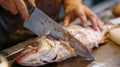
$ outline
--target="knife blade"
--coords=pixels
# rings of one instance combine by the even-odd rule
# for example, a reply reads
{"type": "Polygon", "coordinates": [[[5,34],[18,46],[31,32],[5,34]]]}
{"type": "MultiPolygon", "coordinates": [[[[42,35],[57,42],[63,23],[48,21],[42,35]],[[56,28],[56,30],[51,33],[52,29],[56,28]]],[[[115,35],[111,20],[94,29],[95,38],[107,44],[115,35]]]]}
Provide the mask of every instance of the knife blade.
{"type": "Polygon", "coordinates": [[[76,54],[80,56],[86,57],[88,61],[89,60],[93,60],[94,59],[92,55],[88,50],[86,46],[85,46],[78,40],[67,31],[59,24],[58,24],[52,19],[39,9],[35,7],[32,13],[31,14],[30,18],[27,20],[25,20],[24,25],[24,27],[30,30],[40,37],[42,36],[46,36],[48,35],[56,39],[57,40],[62,40],[69,44],[72,48],[74,48],[76,54]]]}

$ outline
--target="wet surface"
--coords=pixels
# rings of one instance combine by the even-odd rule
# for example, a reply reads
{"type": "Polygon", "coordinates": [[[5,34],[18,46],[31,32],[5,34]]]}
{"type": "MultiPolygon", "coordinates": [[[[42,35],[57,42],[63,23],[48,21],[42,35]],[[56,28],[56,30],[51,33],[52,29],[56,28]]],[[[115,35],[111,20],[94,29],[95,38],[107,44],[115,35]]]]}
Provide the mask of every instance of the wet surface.
{"type": "Polygon", "coordinates": [[[120,46],[110,41],[108,43],[100,47],[98,47],[100,48],[96,50],[93,52],[95,59],[96,60],[89,64],[89,67],[120,67],[120,46]]]}
{"type": "MultiPolygon", "coordinates": [[[[56,63],[52,63],[42,66],[39,67],[120,67],[120,46],[110,41],[106,44],[101,45],[99,48],[98,48],[93,51],[93,56],[94,54],[95,60],[93,61],[80,61],[83,59],[80,57],[74,58],[70,58],[62,62],[56,63]]],[[[15,62],[14,61],[11,67],[24,67],[22,66],[21,66],[15,62]]]]}

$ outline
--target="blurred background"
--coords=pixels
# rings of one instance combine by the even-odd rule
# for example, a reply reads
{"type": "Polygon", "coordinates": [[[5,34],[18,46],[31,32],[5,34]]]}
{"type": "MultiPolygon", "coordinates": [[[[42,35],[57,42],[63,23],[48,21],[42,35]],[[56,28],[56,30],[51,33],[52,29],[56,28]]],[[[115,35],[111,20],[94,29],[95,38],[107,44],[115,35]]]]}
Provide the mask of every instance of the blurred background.
{"type": "MultiPolygon", "coordinates": [[[[83,0],[83,3],[90,8],[93,12],[97,14],[97,15],[102,21],[106,23],[107,22],[109,22],[109,20],[120,16],[120,4],[119,6],[120,0],[83,0]]],[[[61,10],[59,15],[59,19],[62,19],[63,21],[64,12],[63,14],[64,10],[63,12],[63,7],[61,7],[61,10]]]]}

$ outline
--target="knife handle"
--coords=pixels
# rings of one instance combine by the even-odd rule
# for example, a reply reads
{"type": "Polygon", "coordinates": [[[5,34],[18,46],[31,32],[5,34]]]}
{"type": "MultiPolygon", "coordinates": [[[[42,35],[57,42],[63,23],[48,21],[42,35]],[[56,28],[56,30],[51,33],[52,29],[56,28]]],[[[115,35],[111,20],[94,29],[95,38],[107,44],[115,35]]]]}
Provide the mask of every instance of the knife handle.
{"type": "Polygon", "coordinates": [[[27,7],[29,14],[32,14],[33,11],[35,7],[34,7],[26,0],[24,1],[27,7]]]}

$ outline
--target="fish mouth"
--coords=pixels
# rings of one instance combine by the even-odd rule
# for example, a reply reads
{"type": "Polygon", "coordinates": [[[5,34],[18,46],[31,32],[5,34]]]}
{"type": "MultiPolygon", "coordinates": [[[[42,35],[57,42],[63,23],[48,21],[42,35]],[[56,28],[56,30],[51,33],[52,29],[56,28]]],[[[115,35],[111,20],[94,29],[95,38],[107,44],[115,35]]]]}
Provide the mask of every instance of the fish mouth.
{"type": "Polygon", "coordinates": [[[36,50],[32,50],[28,52],[22,52],[19,54],[18,55],[16,58],[17,63],[21,65],[25,65],[26,66],[27,65],[28,66],[24,61],[23,63],[23,59],[27,57],[28,56],[33,55],[31,54],[35,54],[39,51],[36,50]]]}

